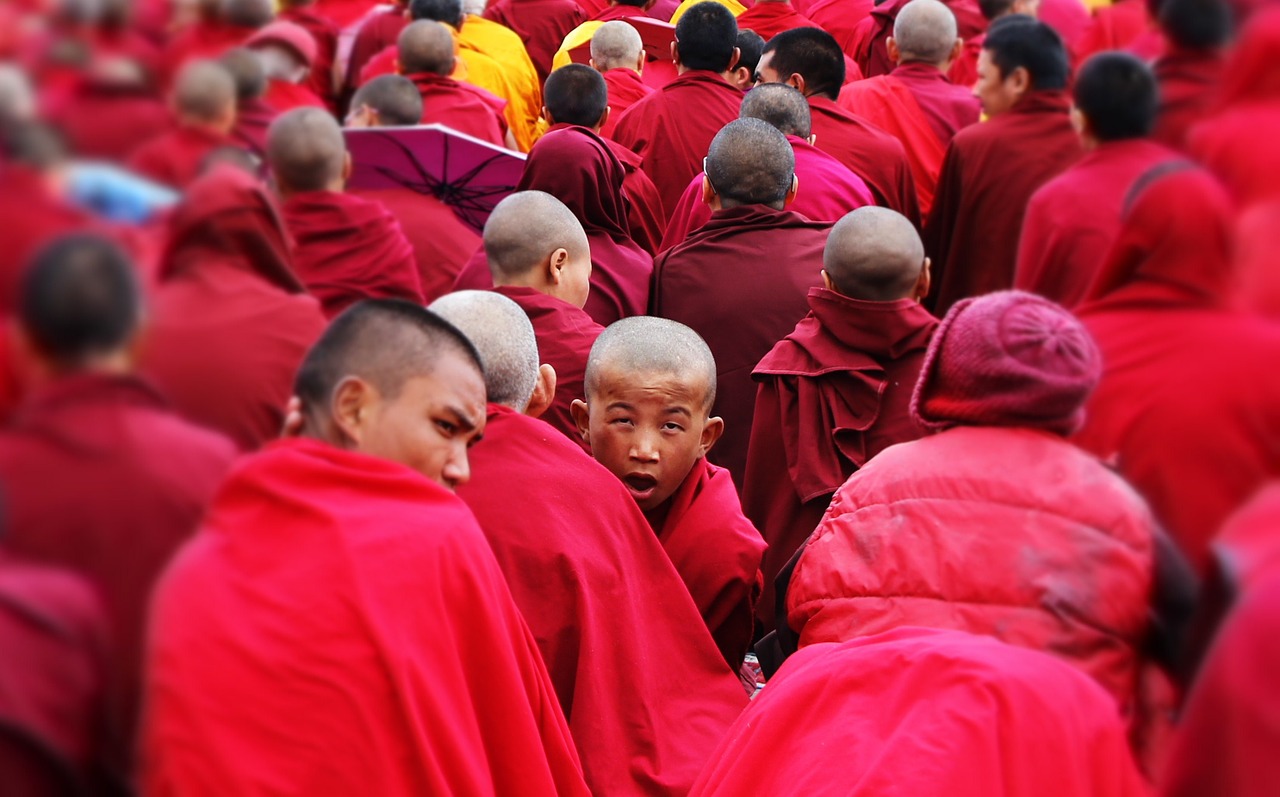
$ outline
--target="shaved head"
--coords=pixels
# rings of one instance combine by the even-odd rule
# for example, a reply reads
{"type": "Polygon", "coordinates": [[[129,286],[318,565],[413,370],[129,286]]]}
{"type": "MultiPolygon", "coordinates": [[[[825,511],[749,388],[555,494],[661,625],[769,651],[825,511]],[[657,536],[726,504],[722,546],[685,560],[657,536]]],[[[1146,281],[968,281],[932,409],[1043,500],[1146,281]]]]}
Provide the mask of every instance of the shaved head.
{"type": "Polygon", "coordinates": [[[397,43],[399,60],[404,74],[428,73],[446,76],[450,75],[455,67],[455,42],[449,28],[439,22],[428,20],[418,20],[406,26],[400,34],[397,43]]]}
{"type": "Polygon", "coordinates": [[[708,410],[715,402],[717,371],[713,354],[703,339],[689,327],[671,320],[647,316],[624,318],[607,327],[597,339],[590,352],[585,375],[585,388],[588,398],[597,391],[604,376],[661,374],[672,375],[686,385],[706,385],[705,406],[708,410]]]}
{"type": "Polygon", "coordinates": [[[267,139],[267,161],[280,188],[288,192],[302,192],[322,190],[342,179],[345,164],[346,148],[341,129],[336,121],[327,111],[317,108],[298,108],[279,117],[269,127],[267,139]]]}
{"type": "Polygon", "coordinates": [[[259,28],[268,24],[274,18],[274,9],[272,0],[222,0],[219,4],[219,14],[224,21],[235,26],[251,28],[259,28]]]}
{"type": "Polygon", "coordinates": [[[835,224],[828,237],[823,256],[824,268],[837,291],[847,297],[868,301],[892,301],[912,297],[920,278],[925,256],[923,244],[914,226],[901,214],[885,208],[863,207],[848,214],[835,224]]]}
{"type": "Polygon", "coordinates": [[[643,45],[640,35],[633,26],[622,20],[607,21],[595,31],[590,42],[591,57],[597,69],[603,72],[615,68],[634,68],[638,62],[643,45]]]}
{"type": "Polygon", "coordinates": [[[774,84],[763,84],[752,89],[745,95],[740,110],[740,118],[749,118],[761,120],[773,126],[785,135],[808,138],[812,131],[810,106],[803,94],[790,85],[779,83],[774,84]]]}
{"type": "Polygon", "coordinates": [[[724,207],[752,204],[762,204],[781,209],[794,180],[794,153],[784,134],[771,125],[758,119],[746,118],[730,122],[712,140],[706,162],[706,175],[724,207]]]}
{"type": "Polygon", "coordinates": [[[267,76],[261,59],[252,51],[246,48],[236,48],[227,52],[220,58],[219,63],[232,76],[235,86],[237,101],[243,102],[259,98],[265,93],[267,85],[267,76]]]}
{"type": "Polygon", "coordinates": [[[183,116],[198,122],[216,123],[234,110],[236,99],[236,84],[229,71],[215,61],[197,60],[189,63],[180,71],[174,89],[173,99],[178,112],[183,116]]]}
{"type": "Polygon", "coordinates": [[[893,36],[900,52],[902,61],[920,61],[932,64],[941,64],[948,60],[957,39],[957,25],[953,12],[939,0],[911,0],[899,12],[894,25],[893,36]]]}
{"type": "Polygon", "coordinates": [[[495,284],[501,285],[513,278],[517,278],[544,264],[556,249],[565,248],[573,257],[581,254],[589,256],[589,243],[581,223],[562,202],[550,194],[540,191],[521,191],[508,196],[496,206],[485,225],[483,233],[484,249],[495,284]]]}
{"type": "Polygon", "coordinates": [[[494,292],[469,290],[448,294],[436,300],[427,308],[458,328],[474,345],[483,363],[488,401],[525,412],[539,379],[539,354],[534,329],[526,313],[511,299],[494,292]]]}
{"type": "Polygon", "coordinates": [[[420,92],[412,81],[401,75],[382,75],[361,86],[354,95],[350,105],[354,109],[366,106],[376,112],[380,126],[412,126],[420,123],[423,115],[423,100],[420,92]]]}

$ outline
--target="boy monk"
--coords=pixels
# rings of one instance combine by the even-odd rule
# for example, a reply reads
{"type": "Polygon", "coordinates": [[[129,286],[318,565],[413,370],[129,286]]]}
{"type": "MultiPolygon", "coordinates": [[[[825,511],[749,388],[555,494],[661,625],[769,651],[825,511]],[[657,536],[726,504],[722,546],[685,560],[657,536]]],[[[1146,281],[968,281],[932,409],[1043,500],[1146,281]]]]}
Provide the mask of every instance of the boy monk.
{"type": "Polygon", "coordinates": [[[766,544],[743,513],[730,473],[707,462],[705,456],[724,431],[723,419],[709,416],[716,394],[716,363],[708,346],[693,330],[677,322],[650,317],[635,317],[618,321],[603,332],[591,350],[586,373],[586,400],[573,402],[574,417],[595,458],[621,480],[650,523],[694,599],[724,658],[735,671],[740,667],[753,633],[752,607],[761,587],[759,567],[766,544]]]}
{"type": "Polygon", "coordinates": [[[178,189],[184,189],[196,179],[207,156],[221,147],[237,145],[230,135],[236,124],[236,86],[232,75],[220,65],[211,61],[195,61],[183,67],[169,101],[178,123],[175,128],[145,142],[132,154],[128,162],[130,169],[147,178],[178,189]]]}

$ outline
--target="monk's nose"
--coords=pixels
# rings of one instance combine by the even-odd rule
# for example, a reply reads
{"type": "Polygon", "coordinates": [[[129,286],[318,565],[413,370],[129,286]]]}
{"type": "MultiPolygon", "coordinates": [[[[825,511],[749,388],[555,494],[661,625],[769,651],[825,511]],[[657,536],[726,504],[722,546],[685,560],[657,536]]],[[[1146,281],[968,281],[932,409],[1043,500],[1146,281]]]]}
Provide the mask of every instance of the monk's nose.
{"type": "Polygon", "coordinates": [[[442,474],[445,481],[455,488],[466,484],[470,478],[469,462],[465,447],[455,452],[445,464],[442,474]]]}
{"type": "Polygon", "coordinates": [[[657,461],[659,455],[655,437],[648,434],[638,434],[633,442],[631,453],[632,458],[639,461],[657,461]]]}

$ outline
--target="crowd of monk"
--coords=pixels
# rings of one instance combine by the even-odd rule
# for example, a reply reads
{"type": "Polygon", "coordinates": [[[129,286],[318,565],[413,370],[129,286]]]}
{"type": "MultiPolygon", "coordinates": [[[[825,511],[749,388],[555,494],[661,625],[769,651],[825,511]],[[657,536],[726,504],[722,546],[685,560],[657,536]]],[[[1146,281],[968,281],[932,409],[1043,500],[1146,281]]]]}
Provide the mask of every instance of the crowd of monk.
{"type": "Polygon", "coordinates": [[[7,795],[388,795],[805,795],[1044,797],[1270,797],[1280,789],[1280,43],[1280,4],[1251,0],[503,0],[20,0],[0,6],[0,681],[0,793],[7,795]],[[424,125],[523,166],[479,223],[443,189],[355,184],[349,137],[424,125]]]}

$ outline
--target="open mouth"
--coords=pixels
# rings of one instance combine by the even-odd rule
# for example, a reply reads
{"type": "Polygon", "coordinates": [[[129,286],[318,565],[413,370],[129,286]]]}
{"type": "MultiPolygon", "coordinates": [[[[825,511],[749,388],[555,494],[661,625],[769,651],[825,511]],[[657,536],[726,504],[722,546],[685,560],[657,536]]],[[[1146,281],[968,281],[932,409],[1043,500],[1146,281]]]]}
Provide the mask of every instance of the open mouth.
{"type": "Polygon", "coordinates": [[[658,481],[656,477],[648,474],[638,473],[625,476],[622,480],[634,497],[638,500],[643,500],[651,496],[656,488],[658,481]]]}

